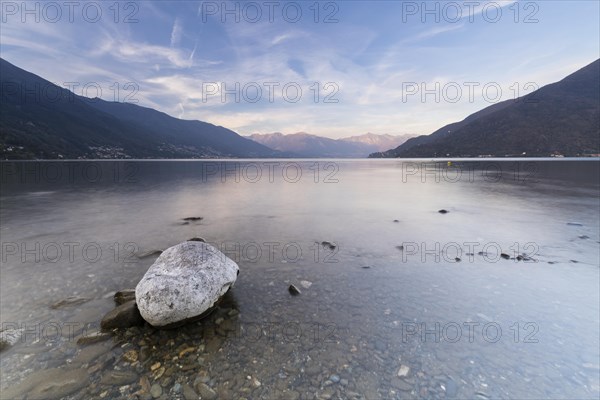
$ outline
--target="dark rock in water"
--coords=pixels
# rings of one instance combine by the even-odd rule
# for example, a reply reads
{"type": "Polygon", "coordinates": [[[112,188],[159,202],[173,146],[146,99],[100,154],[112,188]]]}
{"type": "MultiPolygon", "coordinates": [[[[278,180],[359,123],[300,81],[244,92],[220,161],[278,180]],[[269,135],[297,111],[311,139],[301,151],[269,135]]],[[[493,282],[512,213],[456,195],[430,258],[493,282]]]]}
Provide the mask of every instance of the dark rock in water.
{"type": "Polygon", "coordinates": [[[523,261],[525,262],[530,261],[534,261],[536,260],[530,257],[526,254],[519,254],[521,255],[517,255],[516,260],[519,261],[523,261]]]}
{"type": "Polygon", "coordinates": [[[182,219],[185,221],[199,221],[203,219],[203,217],[187,217],[182,219]]]}
{"type": "Polygon", "coordinates": [[[438,213],[443,214],[445,214],[449,212],[450,211],[444,210],[446,209],[442,209],[438,211],[438,213]]]}
{"type": "Polygon", "coordinates": [[[194,237],[187,240],[189,241],[204,242],[204,243],[206,242],[203,238],[199,237],[194,237]]]}
{"type": "Polygon", "coordinates": [[[510,259],[510,256],[508,254],[502,253],[500,255],[501,258],[509,260],[507,259],[510,259]]]}
{"type": "Polygon", "coordinates": [[[95,331],[97,332],[92,332],[78,338],[77,340],[77,344],[80,345],[86,345],[93,344],[110,339],[113,336],[109,333],[103,332],[99,332],[95,331]]]}
{"type": "Polygon", "coordinates": [[[395,247],[399,250],[402,251],[404,250],[404,246],[402,245],[398,246],[395,247]]]}
{"type": "Polygon", "coordinates": [[[114,300],[117,305],[121,305],[132,300],[135,300],[135,289],[127,289],[116,292],[114,296],[114,300]]]}
{"type": "Polygon", "coordinates": [[[576,226],[580,227],[584,226],[583,224],[574,222],[568,222],[567,225],[572,226],[576,226]]]}
{"type": "Polygon", "coordinates": [[[585,235],[581,235],[579,236],[578,237],[578,238],[582,239],[586,240],[584,239],[589,239],[589,236],[585,235]]]}
{"type": "Polygon", "coordinates": [[[369,269],[372,267],[370,266],[366,265],[361,267],[364,269],[369,269]]]}
{"type": "Polygon", "coordinates": [[[459,262],[462,260],[458,257],[456,257],[455,260],[455,262],[459,262]]]}
{"type": "Polygon", "coordinates": [[[555,264],[558,262],[554,261],[549,261],[546,263],[553,265],[551,264],[555,264]]]}
{"type": "Polygon", "coordinates": [[[335,247],[337,246],[332,243],[328,241],[325,241],[321,242],[321,245],[326,246],[324,247],[329,247],[329,249],[333,250],[333,249],[337,248],[335,247]]]}
{"type": "Polygon", "coordinates": [[[400,221],[396,219],[392,222],[397,223],[401,222],[400,221]]]}
{"type": "Polygon", "coordinates": [[[573,263],[579,263],[579,261],[575,260],[571,260],[568,262],[573,263]]]}
{"type": "Polygon", "coordinates": [[[135,300],[132,300],[117,307],[105,315],[101,322],[101,326],[102,330],[109,330],[117,328],[126,328],[143,325],[144,321],[139,311],[135,300]]]}
{"type": "Polygon", "coordinates": [[[82,304],[91,300],[90,298],[84,298],[72,296],[65,299],[59,301],[55,303],[50,306],[51,309],[56,309],[61,308],[67,306],[71,306],[78,305],[82,304]]]}
{"type": "Polygon", "coordinates": [[[487,253],[482,251],[481,251],[477,253],[478,255],[483,256],[487,256],[487,253]]]}
{"type": "Polygon", "coordinates": [[[474,256],[474,253],[466,253],[467,256],[474,256]]]}
{"type": "Polygon", "coordinates": [[[137,257],[141,259],[144,258],[152,256],[157,256],[161,254],[162,252],[162,250],[151,250],[149,251],[137,254],[137,257]]]}
{"type": "Polygon", "coordinates": [[[301,294],[301,292],[295,285],[291,284],[290,285],[288,288],[289,293],[295,296],[301,294]]]}

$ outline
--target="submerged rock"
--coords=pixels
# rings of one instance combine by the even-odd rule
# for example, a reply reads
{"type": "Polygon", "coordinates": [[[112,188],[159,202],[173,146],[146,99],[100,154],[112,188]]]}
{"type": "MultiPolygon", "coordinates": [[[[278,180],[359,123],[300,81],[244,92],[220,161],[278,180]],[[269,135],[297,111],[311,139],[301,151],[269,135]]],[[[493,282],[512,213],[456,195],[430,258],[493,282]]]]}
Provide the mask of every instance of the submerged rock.
{"type": "Polygon", "coordinates": [[[110,339],[112,336],[110,333],[102,332],[95,331],[95,332],[88,333],[84,335],[83,335],[77,339],[77,344],[80,345],[86,345],[93,344],[110,339]]]}
{"type": "Polygon", "coordinates": [[[153,256],[157,256],[161,254],[162,252],[162,250],[152,250],[148,251],[137,254],[137,257],[141,259],[153,256]]]}
{"type": "Polygon", "coordinates": [[[67,306],[71,306],[78,305],[82,304],[91,300],[90,298],[85,298],[73,296],[67,298],[54,303],[49,307],[52,309],[56,309],[61,308],[67,306]]]}
{"type": "Polygon", "coordinates": [[[295,296],[301,294],[301,292],[295,285],[291,284],[290,285],[288,288],[289,293],[295,296]]]}
{"type": "Polygon", "coordinates": [[[20,339],[24,329],[7,329],[0,332],[0,351],[1,351],[17,343],[20,339]]]}
{"type": "Polygon", "coordinates": [[[400,377],[404,377],[408,376],[410,369],[409,367],[405,365],[401,365],[397,373],[397,376],[400,377]]]}
{"type": "Polygon", "coordinates": [[[138,380],[138,377],[136,373],[131,371],[125,371],[113,370],[105,373],[102,377],[100,381],[100,385],[115,386],[120,386],[132,383],[138,380]]]}
{"type": "Polygon", "coordinates": [[[332,250],[336,248],[336,245],[328,241],[323,241],[322,240],[321,245],[327,247],[332,250]]]}
{"type": "Polygon", "coordinates": [[[449,211],[444,209],[442,209],[438,211],[438,213],[443,214],[449,213],[449,211]]]}
{"type": "Polygon", "coordinates": [[[109,330],[117,328],[130,328],[128,327],[143,325],[144,321],[137,307],[135,300],[131,300],[117,307],[105,315],[101,322],[101,326],[102,330],[109,330]]]}
{"type": "Polygon", "coordinates": [[[116,292],[114,296],[114,300],[117,305],[121,305],[129,301],[134,300],[135,300],[135,289],[127,289],[116,292]]]}
{"type": "Polygon", "coordinates": [[[2,392],[2,399],[21,399],[25,397],[28,399],[61,399],[84,388],[89,382],[89,375],[87,371],[83,369],[73,369],[69,370],[61,368],[55,368],[34,372],[29,375],[17,385],[11,386],[2,392]]]}
{"type": "Polygon", "coordinates": [[[186,241],[164,251],[161,255],[149,269],[136,287],[136,302],[142,317],[153,326],[164,327],[200,317],[213,309],[216,304],[235,282],[239,271],[237,264],[211,245],[196,241],[186,241]]]}
{"type": "Polygon", "coordinates": [[[182,221],[199,221],[203,219],[203,217],[187,217],[182,219],[184,220],[182,221]]]}
{"type": "Polygon", "coordinates": [[[312,282],[306,280],[302,280],[301,279],[300,284],[303,288],[308,289],[312,286],[312,282]]]}
{"type": "Polygon", "coordinates": [[[501,253],[500,256],[502,258],[507,260],[511,258],[510,257],[509,255],[505,253],[501,253]]]}

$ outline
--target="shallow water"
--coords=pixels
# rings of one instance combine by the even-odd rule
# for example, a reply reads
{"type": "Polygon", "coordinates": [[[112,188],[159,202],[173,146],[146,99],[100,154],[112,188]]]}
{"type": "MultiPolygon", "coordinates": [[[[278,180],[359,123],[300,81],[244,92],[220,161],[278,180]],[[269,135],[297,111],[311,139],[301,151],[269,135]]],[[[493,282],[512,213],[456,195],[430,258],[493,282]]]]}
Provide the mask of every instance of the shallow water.
{"type": "Polygon", "coordinates": [[[153,398],[180,398],[208,388],[220,398],[282,399],[345,398],[383,399],[406,398],[521,398],[591,399],[600,396],[599,162],[595,160],[463,160],[435,163],[424,160],[249,160],[233,161],[2,162],[0,203],[2,262],[0,273],[0,317],[3,328],[26,327],[22,340],[0,354],[0,389],[12,396],[86,398],[153,398]],[[198,235],[219,248],[241,266],[237,283],[218,310],[206,320],[174,330],[130,329],[96,345],[77,345],[76,338],[98,328],[101,317],[115,306],[111,297],[116,290],[134,287],[156,257],[137,258],[136,254],[168,247],[198,235]],[[72,296],[86,298],[84,303],[51,308],[54,303],[72,296]],[[286,291],[291,282],[303,291],[294,298],[286,291]],[[128,363],[126,353],[134,350],[141,359],[128,363]],[[202,216],[204,220],[184,224],[183,217],[202,216]],[[58,384],[48,389],[38,382],[51,379],[58,384]],[[38,371],[56,368],[51,378],[38,371]],[[79,370],[78,384],[68,383],[79,370]],[[335,244],[335,250],[321,244],[324,240],[335,244]]]}

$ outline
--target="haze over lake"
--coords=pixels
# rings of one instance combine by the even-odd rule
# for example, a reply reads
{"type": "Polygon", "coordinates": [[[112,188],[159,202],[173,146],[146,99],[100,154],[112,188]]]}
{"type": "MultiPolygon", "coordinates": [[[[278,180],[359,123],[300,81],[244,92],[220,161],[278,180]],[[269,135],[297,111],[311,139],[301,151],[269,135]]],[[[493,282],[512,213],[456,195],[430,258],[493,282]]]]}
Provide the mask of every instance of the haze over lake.
{"type": "Polygon", "coordinates": [[[122,362],[130,349],[146,355],[149,365],[171,366],[157,380],[166,396],[181,396],[176,387],[182,377],[203,378],[221,396],[257,398],[446,398],[598,398],[600,345],[599,174],[599,160],[494,160],[432,161],[426,160],[313,160],[2,162],[0,204],[2,259],[0,274],[0,309],[3,327],[26,326],[30,332],[0,356],[0,388],[15,396],[33,390],[31,373],[66,365],[67,371],[86,370],[91,383],[76,390],[73,399],[94,398],[140,380],[149,367],[122,362]],[[238,280],[219,310],[204,321],[173,330],[146,330],[134,337],[123,331],[113,339],[82,348],[75,340],[85,332],[97,329],[102,315],[113,308],[113,292],[134,287],[157,256],[143,253],[164,249],[194,237],[202,237],[240,265],[238,280]],[[65,305],[56,303],[73,296],[86,301],[65,305]],[[289,296],[290,283],[302,290],[301,296],[289,296]],[[116,369],[128,377],[120,381],[112,375],[116,369]]]}

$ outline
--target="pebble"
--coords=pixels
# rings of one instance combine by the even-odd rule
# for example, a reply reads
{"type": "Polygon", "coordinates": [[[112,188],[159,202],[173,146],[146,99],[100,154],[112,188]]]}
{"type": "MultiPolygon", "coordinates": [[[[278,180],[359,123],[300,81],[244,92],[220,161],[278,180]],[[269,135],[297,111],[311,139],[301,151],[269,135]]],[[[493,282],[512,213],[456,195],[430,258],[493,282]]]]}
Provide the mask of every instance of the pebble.
{"type": "Polygon", "coordinates": [[[123,356],[123,360],[130,363],[134,363],[138,361],[138,352],[135,350],[128,350],[123,356]]]}
{"type": "Polygon", "coordinates": [[[105,385],[109,385],[113,386],[116,385],[120,386],[132,383],[138,379],[137,373],[130,371],[122,371],[112,370],[114,371],[109,371],[103,375],[100,381],[100,384],[105,385]]]}
{"type": "Polygon", "coordinates": [[[161,367],[161,363],[159,362],[157,362],[151,366],[150,369],[152,371],[154,371],[161,367]]]}
{"type": "Polygon", "coordinates": [[[182,358],[187,354],[195,351],[195,348],[193,347],[189,347],[184,349],[179,352],[179,358],[182,358]]]}
{"type": "Polygon", "coordinates": [[[401,365],[398,371],[397,376],[400,377],[404,377],[408,376],[410,369],[409,367],[405,365],[401,365]]]}
{"type": "Polygon", "coordinates": [[[396,378],[392,378],[391,383],[392,386],[402,391],[410,391],[412,390],[413,386],[404,380],[402,379],[396,378]]]}
{"type": "Polygon", "coordinates": [[[151,386],[150,393],[153,398],[159,398],[162,394],[163,391],[161,386],[158,384],[156,383],[151,386]]]}
{"type": "Polygon", "coordinates": [[[183,384],[185,385],[182,385],[182,393],[185,400],[198,400],[199,397],[192,387],[187,384],[183,384]]]}
{"type": "Polygon", "coordinates": [[[197,392],[199,393],[202,400],[213,400],[217,398],[217,394],[214,390],[204,383],[199,383],[196,388],[197,392]]]}
{"type": "Polygon", "coordinates": [[[96,343],[110,339],[113,336],[109,333],[96,331],[87,334],[78,338],[77,340],[77,344],[80,345],[87,345],[96,343]]]}
{"type": "Polygon", "coordinates": [[[158,380],[159,379],[163,376],[166,370],[165,367],[160,367],[159,369],[155,371],[154,375],[154,379],[158,380]]]}

